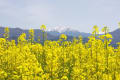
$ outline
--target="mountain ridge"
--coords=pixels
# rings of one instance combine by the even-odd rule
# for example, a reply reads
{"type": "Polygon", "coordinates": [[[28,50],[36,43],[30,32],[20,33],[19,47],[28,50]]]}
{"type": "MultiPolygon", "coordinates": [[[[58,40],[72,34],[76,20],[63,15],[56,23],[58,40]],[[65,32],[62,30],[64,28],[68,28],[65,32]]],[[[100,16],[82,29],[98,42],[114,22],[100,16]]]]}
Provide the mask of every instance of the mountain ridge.
{"type": "MultiPolygon", "coordinates": [[[[68,38],[68,40],[72,40],[74,36],[75,37],[78,37],[80,34],[83,38],[83,42],[84,40],[85,42],[89,39],[88,38],[91,34],[90,33],[80,32],[76,30],[73,30],[67,29],[61,32],[55,31],[47,31],[47,36],[48,40],[58,40],[60,35],[62,34],[66,34],[68,38]]],[[[9,28],[10,32],[10,40],[13,39],[17,41],[17,39],[22,33],[26,33],[27,38],[28,40],[28,34],[29,36],[28,29],[14,28],[9,28]]],[[[117,44],[115,43],[120,42],[120,34],[119,36],[120,32],[120,29],[117,29],[109,33],[113,36],[113,39],[112,44],[117,44]]],[[[35,37],[35,41],[37,41],[38,37],[40,34],[41,32],[41,36],[42,35],[42,31],[39,29],[34,29],[35,37]]],[[[4,32],[4,28],[6,27],[0,27],[0,37],[3,37],[4,32]]],[[[42,36],[41,37],[40,35],[40,37],[42,41],[42,36]]]]}

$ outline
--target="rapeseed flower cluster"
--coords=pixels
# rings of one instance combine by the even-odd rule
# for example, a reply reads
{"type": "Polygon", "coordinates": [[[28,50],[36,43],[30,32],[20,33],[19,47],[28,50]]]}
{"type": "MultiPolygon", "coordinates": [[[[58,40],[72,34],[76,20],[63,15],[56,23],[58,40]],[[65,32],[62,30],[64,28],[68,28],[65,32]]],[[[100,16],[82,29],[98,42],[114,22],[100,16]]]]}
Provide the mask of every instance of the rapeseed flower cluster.
{"type": "Polygon", "coordinates": [[[120,47],[119,42],[117,48],[112,47],[110,44],[112,40],[112,36],[109,32],[107,27],[105,27],[101,30],[105,33],[103,35],[99,35],[99,30],[96,24],[93,28],[93,32],[91,36],[89,38],[88,42],[84,43],[83,43],[82,39],[82,35],[77,38],[74,37],[72,41],[67,41],[67,36],[64,34],[61,35],[58,41],[53,41],[47,40],[46,31],[45,33],[46,26],[42,24],[41,28],[43,37],[43,40],[44,44],[39,43],[34,41],[34,31],[33,29],[29,30],[29,37],[28,41],[26,38],[26,34],[22,33],[18,38],[18,42],[16,44],[15,40],[9,40],[9,31],[8,27],[6,28],[5,29],[4,38],[0,38],[0,80],[120,80],[120,47]]]}

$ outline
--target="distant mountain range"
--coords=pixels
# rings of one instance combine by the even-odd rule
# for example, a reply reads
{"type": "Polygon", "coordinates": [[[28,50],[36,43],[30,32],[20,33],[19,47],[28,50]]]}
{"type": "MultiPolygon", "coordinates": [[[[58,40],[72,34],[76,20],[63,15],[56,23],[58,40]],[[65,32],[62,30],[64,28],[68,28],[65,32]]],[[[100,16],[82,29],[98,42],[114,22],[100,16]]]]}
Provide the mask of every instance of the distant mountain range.
{"type": "MultiPolygon", "coordinates": [[[[72,40],[74,36],[75,37],[78,37],[80,34],[83,38],[84,43],[85,42],[89,39],[86,37],[88,37],[92,34],[88,33],[80,32],[76,30],[73,30],[69,28],[66,28],[66,29],[60,32],[56,30],[53,30],[47,31],[47,39],[50,40],[58,40],[61,33],[62,34],[66,34],[68,38],[68,40],[72,40]]],[[[19,34],[26,33],[27,38],[28,40],[28,34],[29,36],[27,28],[26,30],[18,28],[9,28],[10,30],[10,34],[9,32],[10,36],[10,40],[13,39],[17,41],[17,38],[21,35],[19,34]]],[[[120,42],[120,34],[119,36],[120,32],[120,29],[118,29],[112,32],[109,33],[113,36],[113,39],[112,44],[114,44],[118,42],[120,42]]],[[[37,41],[38,37],[40,34],[41,32],[41,34],[42,35],[42,31],[39,29],[34,29],[35,35],[35,41],[37,41]]],[[[0,37],[3,37],[4,29],[4,27],[0,27],[0,37]]],[[[41,35],[41,41],[42,41],[42,36],[41,35]]]]}
{"type": "Polygon", "coordinates": [[[60,31],[56,30],[47,31],[47,33],[48,33],[55,36],[59,36],[61,34],[66,34],[68,36],[72,36],[77,37],[81,35],[81,36],[86,37],[90,36],[92,34],[88,33],[80,32],[76,30],[74,30],[70,28],[63,28],[65,29],[61,31],[60,29],[60,31]]]}
{"type": "MultiPolygon", "coordinates": [[[[60,35],[62,34],[66,34],[68,38],[68,40],[72,40],[74,36],[75,37],[78,37],[79,35],[83,36],[85,40],[83,41],[86,41],[88,36],[92,35],[90,33],[86,33],[73,30],[67,29],[61,32],[55,31],[56,30],[47,31],[47,39],[50,40],[58,40],[60,35]]],[[[22,33],[26,33],[27,38],[28,40],[28,34],[29,36],[28,31],[27,29],[23,30],[25,29],[15,28],[9,28],[10,32],[8,33],[10,34],[9,39],[12,40],[13,39],[17,41],[17,39],[22,33]]],[[[42,31],[39,29],[34,29],[34,34],[35,34],[34,38],[35,36],[35,41],[37,41],[39,35],[41,34],[41,42],[42,40],[42,31]]],[[[3,37],[4,31],[4,27],[0,27],[0,37],[3,37]]]]}

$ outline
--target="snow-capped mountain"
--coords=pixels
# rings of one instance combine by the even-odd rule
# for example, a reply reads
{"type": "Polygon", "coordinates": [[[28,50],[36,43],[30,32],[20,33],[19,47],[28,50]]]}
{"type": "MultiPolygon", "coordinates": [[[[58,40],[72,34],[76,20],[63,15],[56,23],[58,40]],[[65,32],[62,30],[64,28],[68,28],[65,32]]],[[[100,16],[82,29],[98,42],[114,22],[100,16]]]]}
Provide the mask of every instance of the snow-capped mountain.
{"type": "Polygon", "coordinates": [[[68,29],[72,29],[70,27],[60,26],[57,27],[49,28],[48,31],[53,31],[61,33],[68,29]]]}
{"type": "Polygon", "coordinates": [[[47,32],[53,35],[57,35],[57,36],[61,34],[65,34],[69,36],[79,37],[78,36],[80,35],[84,37],[87,37],[91,35],[90,33],[79,32],[78,30],[73,29],[69,27],[56,27],[52,29],[47,32]]]}

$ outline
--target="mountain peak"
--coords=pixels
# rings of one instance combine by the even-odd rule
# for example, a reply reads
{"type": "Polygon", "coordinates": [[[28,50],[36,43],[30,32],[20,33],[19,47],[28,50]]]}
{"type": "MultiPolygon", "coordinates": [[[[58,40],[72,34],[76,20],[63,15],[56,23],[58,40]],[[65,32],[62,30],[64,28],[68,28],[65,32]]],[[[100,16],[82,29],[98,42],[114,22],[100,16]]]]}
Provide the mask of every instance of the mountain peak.
{"type": "Polygon", "coordinates": [[[79,32],[77,30],[70,28],[72,27],[61,26],[57,26],[59,27],[55,27],[47,30],[49,31],[53,31],[61,33],[66,32],[72,31],[71,32],[75,31],[79,32]]]}

